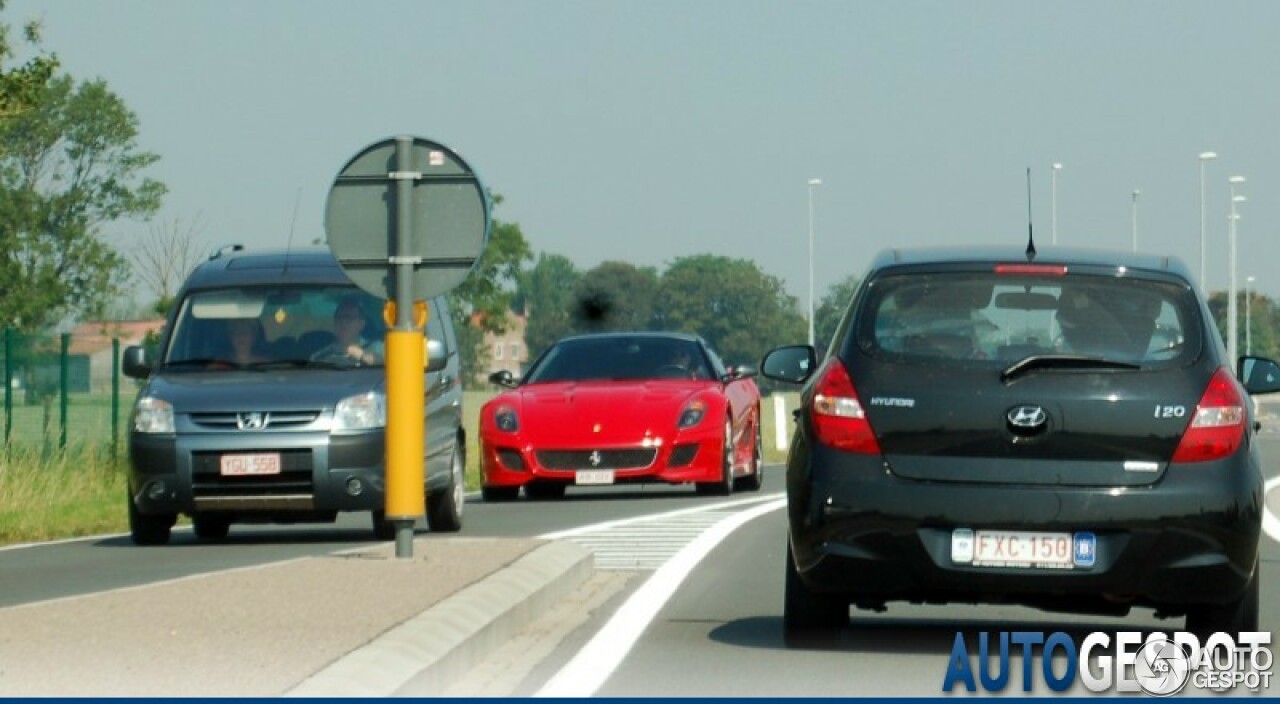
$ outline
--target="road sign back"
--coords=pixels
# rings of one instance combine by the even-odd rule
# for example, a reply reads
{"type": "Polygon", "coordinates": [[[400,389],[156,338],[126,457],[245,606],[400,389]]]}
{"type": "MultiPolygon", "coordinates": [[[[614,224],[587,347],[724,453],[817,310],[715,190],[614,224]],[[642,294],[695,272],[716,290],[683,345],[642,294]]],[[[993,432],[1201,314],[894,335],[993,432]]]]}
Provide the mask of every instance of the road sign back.
{"type": "Polygon", "coordinates": [[[418,137],[397,137],[372,144],[354,156],[336,178],[327,200],[325,224],[329,245],[343,270],[359,288],[388,300],[396,299],[394,265],[413,262],[412,297],[420,301],[451,290],[468,277],[485,247],[490,233],[490,200],[478,176],[454,151],[440,144],[418,137]],[[406,209],[398,208],[399,183],[405,179],[412,183],[406,209]],[[397,227],[407,228],[406,251],[397,251],[397,227]],[[405,164],[397,156],[398,141],[410,141],[405,164]]]}

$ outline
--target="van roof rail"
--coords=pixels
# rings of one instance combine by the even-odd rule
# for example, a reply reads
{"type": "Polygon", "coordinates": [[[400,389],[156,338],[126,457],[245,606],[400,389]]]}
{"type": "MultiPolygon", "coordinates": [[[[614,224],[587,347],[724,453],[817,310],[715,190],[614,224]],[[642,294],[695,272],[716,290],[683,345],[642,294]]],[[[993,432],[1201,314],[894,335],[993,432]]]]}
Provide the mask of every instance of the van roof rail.
{"type": "Polygon", "coordinates": [[[236,252],[244,250],[244,246],[240,244],[227,244],[217,248],[209,255],[208,259],[213,260],[219,258],[228,252],[236,252]]]}

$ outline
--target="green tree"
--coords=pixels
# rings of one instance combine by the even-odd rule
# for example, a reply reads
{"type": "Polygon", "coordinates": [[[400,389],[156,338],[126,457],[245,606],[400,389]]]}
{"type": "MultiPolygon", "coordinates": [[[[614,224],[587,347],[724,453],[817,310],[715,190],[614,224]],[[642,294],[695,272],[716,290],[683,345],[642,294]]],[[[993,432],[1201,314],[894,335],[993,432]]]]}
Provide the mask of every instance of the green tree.
{"type": "Polygon", "coordinates": [[[75,85],[70,77],[58,76],[36,91],[33,108],[0,124],[0,261],[0,279],[6,283],[0,294],[0,321],[27,330],[47,327],[66,316],[97,315],[118,295],[129,275],[125,258],[98,237],[101,225],[124,218],[147,218],[159,208],[165,185],[140,174],[159,157],[138,149],[138,119],[101,80],[75,85]]]}
{"type": "Polygon", "coordinates": [[[832,338],[852,298],[860,283],[860,279],[855,275],[850,275],[830,288],[820,301],[814,314],[815,326],[815,346],[820,350],[826,350],[829,346],[832,338]]]}
{"type": "MultiPolygon", "coordinates": [[[[40,52],[22,65],[9,67],[8,63],[16,56],[11,36],[12,27],[0,22],[0,120],[5,120],[25,113],[33,106],[40,92],[52,77],[59,64],[56,56],[40,52]]],[[[40,46],[40,25],[38,21],[30,21],[23,26],[22,32],[25,41],[39,52],[40,46]]],[[[7,1],[0,0],[0,12],[4,11],[7,1]]]]}
{"type": "Polygon", "coordinates": [[[573,289],[572,314],[575,330],[582,332],[625,331],[650,330],[654,324],[654,305],[659,279],[656,269],[649,267],[638,267],[626,262],[606,261],[583,274],[573,289]]]}
{"type": "MultiPolygon", "coordinates": [[[[500,334],[506,330],[507,313],[511,310],[515,293],[515,287],[525,262],[532,258],[532,253],[519,225],[494,219],[491,226],[490,238],[475,268],[463,282],[450,293],[450,306],[455,330],[458,337],[463,378],[472,382],[483,369],[481,362],[483,337],[486,332],[500,334]]],[[[493,195],[494,207],[501,203],[501,196],[493,195]]]]}
{"type": "Polygon", "coordinates": [[[658,323],[662,329],[700,334],[729,364],[757,364],[764,353],[772,347],[801,340],[805,337],[805,321],[799,312],[796,298],[786,293],[779,278],[763,273],[753,261],[706,254],[680,258],[671,263],[662,276],[656,304],[658,323]]]}
{"type": "Polygon", "coordinates": [[[568,258],[563,255],[540,253],[532,268],[521,273],[517,288],[516,309],[527,316],[525,341],[531,355],[536,355],[559,339],[574,331],[573,311],[574,307],[573,291],[582,275],[568,258]]]}

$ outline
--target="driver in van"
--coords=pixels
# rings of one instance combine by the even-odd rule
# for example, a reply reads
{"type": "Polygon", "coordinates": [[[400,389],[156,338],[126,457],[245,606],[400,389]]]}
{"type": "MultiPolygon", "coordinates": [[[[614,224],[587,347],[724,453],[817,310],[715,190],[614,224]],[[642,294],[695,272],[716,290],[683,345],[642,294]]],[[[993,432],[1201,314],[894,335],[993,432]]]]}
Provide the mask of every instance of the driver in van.
{"type": "Polygon", "coordinates": [[[362,309],[354,295],[342,298],[335,310],[333,328],[335,339],[312,356],[314,360],[347,360],[367,365],[381,363],[385,355],[384,342],[366,339],[363,335],[367,320],[362,309]]]}

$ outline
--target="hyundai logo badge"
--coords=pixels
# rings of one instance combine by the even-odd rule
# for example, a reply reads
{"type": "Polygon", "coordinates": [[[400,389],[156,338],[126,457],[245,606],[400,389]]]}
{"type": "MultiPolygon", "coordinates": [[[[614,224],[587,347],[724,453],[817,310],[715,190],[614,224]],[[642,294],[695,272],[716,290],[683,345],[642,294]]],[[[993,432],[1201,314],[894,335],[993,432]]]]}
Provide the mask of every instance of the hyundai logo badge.
{"type": "Polygon", "coordinates": [[[237,414],[237,427],[241,430],[260,430],[266,427],[267,423],[267,418],[266,414],[259,412],[246,412],[237,414]]]}
{"type": "Polygon", "coordinates": [[[1006,415],[1009,425],[1013,428],[1026,431],[1037,430],[1047,423],[1047,415],[1042,407],[1034,405],[1020,405],[1009,410],[1006,415]]]}

